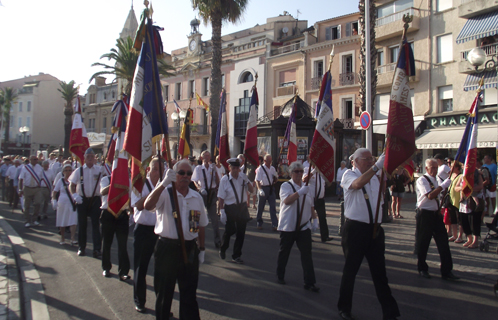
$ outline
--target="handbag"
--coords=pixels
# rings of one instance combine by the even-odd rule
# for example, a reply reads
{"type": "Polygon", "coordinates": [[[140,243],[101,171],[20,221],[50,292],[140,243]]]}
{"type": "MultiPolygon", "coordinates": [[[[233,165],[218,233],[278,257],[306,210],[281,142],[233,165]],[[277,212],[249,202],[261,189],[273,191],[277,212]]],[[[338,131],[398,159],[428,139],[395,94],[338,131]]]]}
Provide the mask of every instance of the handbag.
{"type": "Polygon", "coordinates": [[[468,205],[469,209],[473,212],[480,212],[484,211],[485,203],[484,204],[484,199],[480,197],[476,197],[472,196],[468,198],[468,205]]]}

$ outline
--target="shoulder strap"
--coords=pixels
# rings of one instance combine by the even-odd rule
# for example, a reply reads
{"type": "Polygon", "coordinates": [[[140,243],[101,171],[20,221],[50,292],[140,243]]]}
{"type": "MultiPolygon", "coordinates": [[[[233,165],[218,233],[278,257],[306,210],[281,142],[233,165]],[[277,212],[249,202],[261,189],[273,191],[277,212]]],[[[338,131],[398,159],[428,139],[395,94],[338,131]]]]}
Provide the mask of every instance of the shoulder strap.
{"type": "Polygon", "coordinates": [[[368,193],[366,191],[365,187],[362,187],[362,189],[366,203],[368,209],[369,215],[370,224],[372,224],[374,223],[373,218],[373,214],[371,206],[369,199],[368,193]]]}
{"type": "Polygon", "coordinates": [[[84,186],[84,181],[83,168],[81,165],[80,170],[80,183],[81,189],[83,196],[84,197],[86,198],[84,186]]]}
{"type": "Polygon", "coordinates": [[[241,195],[241,199],[239,202],[238,194],[234,185],[232,179],[229,179],[229,181],[233,189],[237,204],[238,206],[242,201],[243,194],[241,195]]]}
{"type": "Polygon", "coordinates": [[[178,229],[178,221],[177,221],[180,217],[180,212],[177,212],[175,205],[175,203],[173,197],[173,189],[171,186],[167,188],[169,194],[171,206],[172,208],[172,213],[175,220],[175,225],[177,232],[179,240],[180,238],[180,233],[178,229]]]}
{"type": "Polygon", "coordinates": [[[205,188],[207,191],[209,187],[208,186],[207,178],[205,170],[205,168],[202,164],[201,172],[202,171],[203,176],[205,184],[205,188]]]}
{"type": "Polygon", "coordinates": [[[76,210],[76,205],[68,189],[68,187],[64,180],[64,177],[62,177],[61,180],[67,195],[69,199],[72,206],[73,210],[76,210]]]}
{"type": "Polygon", "coordinates": [[[92,196],[93,198],[95,195],[95,193],[97,189],[98,184],[99,185],[101,173],[98,174],[100,175],[98,175],[96,183],[93,191],[92,196]]]}
{"type": "Polygon", "coordinates": [[[145,182],[149,191],[149,193],[152,192],[152,187],[149,181],[149,179],[146,179],[145,182]]]}
{"type": "Polygon", "coordinates": [[[36,173],[33,167],[29,164],[27,165],[26,166],[26,170],[30,173],[33,178],[37,183],[40,188],[41,185],[41,181],[37,174],[36,173]]]}
{"type": "MultiPolygon", "coordinates": [[[[300,229],[300,221],[298,221],[299,219],[300,213],[299,215],[300,205],[300,201],[298,196],[297,203],[297,211],[296,222],[296,226],[295,230],[297,233],[300,229]]],[[[295,194],[297,191],[293,184],[289,181],[286,182],[291,186],[291,187],[295,194]]]]}
{"type": "MultiPolygon", "coordinates": [[[[435,189],[435,187],[431,180],[424,174],[423,176],[429,183],[432,191],[433,190],[435,189]]],[[[436,201],[438,208],[438,212],[440,208],[440,202],[436,200],[438,199],[436,198],[434,199],[432,199],[436,201]]]]}
{"type": "Polygon", "coordinates": [[[271,181],[267,172],[264,165],[261,166],[263,170],[266,175],[269,182],[269,186],[273,185],[272,184],[272,181],[271,181]]]}

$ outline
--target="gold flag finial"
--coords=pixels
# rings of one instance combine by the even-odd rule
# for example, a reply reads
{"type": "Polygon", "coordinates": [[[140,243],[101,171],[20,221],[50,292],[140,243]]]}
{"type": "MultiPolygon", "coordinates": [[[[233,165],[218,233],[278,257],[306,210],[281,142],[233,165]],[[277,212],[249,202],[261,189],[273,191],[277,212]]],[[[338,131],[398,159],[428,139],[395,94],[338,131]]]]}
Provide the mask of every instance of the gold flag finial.
{"type": "Polygon", "coordinates": [[[404,14],[402,20],[404,22],[403,31],[403,39],[406,34],[409,27],[409,25],[413,20],[413,15],[411,15],[408,13],[406,14],[404,14]]]}

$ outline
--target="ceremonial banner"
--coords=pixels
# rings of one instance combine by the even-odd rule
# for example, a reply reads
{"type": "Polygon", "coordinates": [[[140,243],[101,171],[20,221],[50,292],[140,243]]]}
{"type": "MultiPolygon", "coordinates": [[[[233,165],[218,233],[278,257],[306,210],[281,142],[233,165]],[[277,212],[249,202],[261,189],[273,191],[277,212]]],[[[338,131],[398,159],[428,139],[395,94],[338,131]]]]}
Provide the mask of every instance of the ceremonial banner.
{"type": "Polygon", "coordinates": [[[177,100],[173,100],[176,110],[177,114],[178,112],[178,118],[181,111],[181,109],[176,101],[177,100]]]}
{"type": "Polygon", "coordinates": [[[123,103],[116,103],[111,111],[116,113],[113,123],[113,130],[118,127],[118,130],[114,133],[117,137],[116,141],[114,154],[115,156],[112,165],[112,170],[108,195],[108,211],[112,213],[117,218],[122,211],[128,208],[130,180],[128,170],[128,153],[123,148],[123,143],[125,138],[126,124],[126,116],[128,112],[126,105],[123,103]]]}
{"type": "Polygon", "coordinates": [[[70,136],[69,150],[73,155],[77,162],[83,165],[84,159],[84,154],[86,150],[90,147],[85,126],[82,120],[81,113],[81,109],[80,100],[79,96],[78,96],[74,107],[75,111],[72,128],[70,136]]]}
{"type": "Polygon", "coordinates": [[[168,135],[167,119],[165,114],[160,81],[157,67],[156,52],[162,45],[158,32],[154,32],[151,19],[146,18],[146,23],[140,55],[138,59],[133,82],[130,101],[130,111],[127,122],[127,128],[123,148],[132,156],[133,160],[131,167],[132,181],[135,192],[140,193],[143,187],[143,180],[145,177],[145,170],[149,163],[155,150],[154,146],[161,140],[163,134],[168,135]]]}
{"type": "Polygon", "coordinates": [[[321,84],[320,92],[318,101],[317,102],[315,110],[315,118],[318,118],[320,111],[322,106],[326,105],[330,108],[332,108],[331,93],[331,86],[327,87],[326,83],[331,83],[331,76],[330,71],[327,71],[323,76],[321,84]]]}
{"type": "Polygon", "coordinates": [[[244,153],[246,160],[250,162],[253,166],[258,167],[259,165],[259,159],[257,145],[257,121],[258,111],[257,107],[259,104],[259,100],[257,90],[254,85],[250,105],[249,116],[246,129],[246,134],[244,148],[244,153]]]}
{"type": "Polygon", "coordinates": [[[400,52],[394,77],[392,86],[386,136],[385,160],[384,166],[389,176],[399,166],[412,157],[416,150],[415,141],[415,135],[413,117],[413,113],[410,104],[410,94],[409,77],[415,75],[414,56],[410,45],[405,38],[400,46],[400,52]]]}
{"type": "Polygon", "coordinates": [[[287,150],[287,161],[289,165],[297,160],[297,150],[296,127],[296,102],[294,102],[292,109],[291,114],[289,118],[288,123],[284,137],[284,141],[288,141],[287,150]]]}
{"type": "Polygon", "coordinates": [[[334,119],[332,107],[331,90],[331,81],[332,79],[329,72],[326,72],[327,77],[322,81],[320,110],[318,115],[317,122],[310,149],[309,160],[310,164],[314,166],[323,176],[327,183],[332,183],[334,176],[334,147],[335,143],[334,138],[334,119]]]}
{"type": "Polygon", "coordinates": [[[183,159],[188,157],[191,153],[190,146],[190,129],[189,129],[191,122],[192,113],[192,109],[188,108],[187,111],[180,137],[178,152],[181,158],[183,159]]]}
{"type": "Polygon", "coordinates": [[[196,93],[195,93],[198,105],[199,105],[203,106],[206,111],[209,112],[209,105],[202,100],[200,96],[196,93]]]}
{"type": "Polygon", "coordinates": [[[478,122],[478,109],[479,103],[482,99],[482,95],[481,88],[479,88],[476,97],[473,102],[469,111],[469,116],[459,149],[455,158],[455,160],[464,164],[463,173],[463,180],[462,191],[465,198],[470,197],[473,191],[474,185],[474,173],[476,169],[477,155],[477,144],[478,122]]]}
{"type": "Polygon", "coordinates": [[[228,131],[226,113],[226,92],[223,88],[220,97],[220,110],[217,129],[215,144],[220,156],[220,162],[225,168],[228,173],[228,165],[226,162],[230,157],[229,147],[228,142],[228,131]]]}

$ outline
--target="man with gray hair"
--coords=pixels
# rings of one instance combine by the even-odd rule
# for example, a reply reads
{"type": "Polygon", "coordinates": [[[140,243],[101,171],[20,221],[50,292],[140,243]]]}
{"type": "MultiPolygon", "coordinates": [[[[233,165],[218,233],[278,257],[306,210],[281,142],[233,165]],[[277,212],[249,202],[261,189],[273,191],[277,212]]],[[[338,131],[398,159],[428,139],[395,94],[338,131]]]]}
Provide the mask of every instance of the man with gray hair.
{"type": "Polygon", "coordinates": [[[353,164],[353,168],[347,170],[342,177],[342,186],[344,190],[344,207],[345,223],[343,229],[342,244],[345,260],[340,288],[340,294],[338,304],[340,318],[347,320],[354,319],[351,314],[353,293],[355,278],[364,257],[367,259],[378,299],[381,305],[384,319],[396,319],[400,314],[397,303],[391,293],[386,272],[385,257],[385,237],[383,228],[379,225],[374,236],[375,222],[381,224],[383,215],[374,218],[374,210],[382,204],[382,197],[378,197],[379,191],[385,190],[385,185],[380,180],[376,173],[383,169],[385,155],[381,155],[376,163],[369,149],[359,147],[350,158],[353,164]],[[381,203],[376,203],[378,198],[381,203]]]}
{"type": "Polygon", "coordinates": [[[24,196],[24,207],[25,227],[38,226],[39,224],[37,219],[42,201],[41,186],[41,179],[43,172],[43,168],[38,163],[38,158],[34,155],[30,155],[30,163],[26,164],[21,171],[19,178],[19,195],[20,197],[24,196]],[[32,203],[34,208],[33,214],[31,217],[29,210],[32,203]]]}
{"type": "Polygon", "coordinates": [[[55,176],[53,172],[49,167],[50,164],[48,160],[44,160],[42,163],[43,172],[41,178],[41,191],[43,200],[42,203],[42,216],[44,220],[48,218],[47,212],[49,205],[51,202],[51,197],[53,184],[55,176]]]}
{"type": "Polygon", "coordinates": [[[269,154],[265,154],[264,161],[261,165],[256,172],[255,182],[258,188],[258,199],[257,222],[257,227],[259,230],[263,229],[263,221],[262,216],[266,202],[268,201],[270,208],[270,214],[272,226],[273,231],[277,231],[278,221],[276,213],[276,193],[274,189],[274,185],[278,179],[277,173],[274,167],[271,165],[272,161],[272,156],[269,154]]]}

